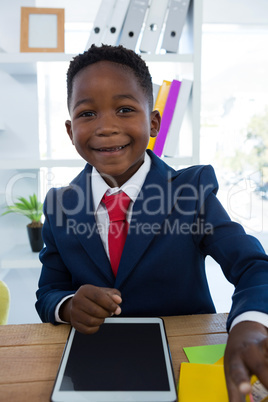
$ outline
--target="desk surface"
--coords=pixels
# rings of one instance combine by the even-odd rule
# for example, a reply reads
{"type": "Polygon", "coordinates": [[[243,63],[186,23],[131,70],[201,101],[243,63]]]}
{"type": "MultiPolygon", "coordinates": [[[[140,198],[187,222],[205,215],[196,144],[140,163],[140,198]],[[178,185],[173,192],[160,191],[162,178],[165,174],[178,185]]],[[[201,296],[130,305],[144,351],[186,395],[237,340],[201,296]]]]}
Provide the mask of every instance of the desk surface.
{"type": "MultiPolygon", "coordinates": [[[[31,401],[46,402],[50,401],[50,396],[66,340],[70,329],[68,325],[54,326],[50,324],[27,324],[23,325],[14,325],[0,326],[0,401],[11,402],[31,401]]],[[[188,361],[182,347],[225,343],[227,339],[225,325],[228,314],[212,314],[210,315],[201,315],[168,317],[164,318],[172,359],[176,382],[178,382],[180,363],[188,361]]]]}

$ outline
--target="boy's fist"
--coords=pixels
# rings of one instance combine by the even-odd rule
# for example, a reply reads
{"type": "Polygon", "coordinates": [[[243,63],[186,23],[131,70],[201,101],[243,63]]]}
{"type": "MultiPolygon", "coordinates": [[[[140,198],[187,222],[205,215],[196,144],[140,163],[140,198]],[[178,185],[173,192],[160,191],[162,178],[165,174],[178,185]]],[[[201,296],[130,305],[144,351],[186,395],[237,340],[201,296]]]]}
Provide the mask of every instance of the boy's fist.
{"type": "Polygon", "coordinates": [[[120,291],[112,288],[103,288],[87,284],[80,287],[72,298],[66,300],[61,307],[59,312],[60,318],[64,321],[70,322],[72,326],[80,332],[87,334],[91,334],[97,332],[100,325],[104,322],[105,318],[115,315],[119,315],[121,313],[121,309],[119,305],[122,301],[120,291]]]}

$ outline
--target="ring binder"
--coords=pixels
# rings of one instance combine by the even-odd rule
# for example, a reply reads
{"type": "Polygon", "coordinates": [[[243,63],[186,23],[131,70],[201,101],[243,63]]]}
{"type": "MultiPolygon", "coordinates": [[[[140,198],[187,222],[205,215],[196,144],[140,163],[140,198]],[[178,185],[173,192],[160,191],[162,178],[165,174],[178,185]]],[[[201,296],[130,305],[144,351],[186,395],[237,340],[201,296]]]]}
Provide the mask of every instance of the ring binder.
{"type": "Polygon", "coordinates": [[[178,51],[180,38],[186,19],[187,13],[189,8],[190,0],[171,0],[165,29],[162,43],[161,48],[164,49],[168,52],[172,52],[177,53],[178,51]]]}
{"type": "Polygon", "coordinates": [[[117,45],[121,32],[124,21],[125,20],[127,11],[129,6],[130,0],[117,0],[111,16],[109,19],[109,24],[105,33],[104,38],[104,43],[110,45],[117,45]]]}
{"type": "Polygon", "coordinates": [[[155,53],[158,43],[166,14],[167,9],[169,0],[152,0],[147,17],[145,23],[145,27],[140,46],[140,52],[155,53]]]}
{"type": "Polygon", "coordinates": [[[86,45],[86,50],[93,44],[97,45],[96,46],[100,45],[104,36],[109,18],[112,13],[115,3],[116,0],[102,0],[102,2],[99,8],[96,18],[94,22],[94,25],[86,45]]]}
{"type": "Polygon", "coordinates": [[[120,44],[126,47],[135,51],[136,46],[141,32],[144,21],[145,16],[148,6],[149,0],[131,0],[123,28],[120,40],[120,44]]]}

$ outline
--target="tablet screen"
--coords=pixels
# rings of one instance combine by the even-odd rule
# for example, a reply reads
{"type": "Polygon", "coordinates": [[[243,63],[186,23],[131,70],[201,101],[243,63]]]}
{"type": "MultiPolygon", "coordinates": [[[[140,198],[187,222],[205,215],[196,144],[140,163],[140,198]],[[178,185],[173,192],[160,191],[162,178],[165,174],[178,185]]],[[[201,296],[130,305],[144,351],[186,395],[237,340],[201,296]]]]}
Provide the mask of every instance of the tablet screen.
{"type": "MultiPolygon", "coordinates": [[[[95,398],[91,400],[112,401],[124,401],[128,400],[147,401],[157,401],[156,396],[162,394],[170,397],[173,391],[173,399],[158,399],[161,400],[172,401],[176,400],[176,393],[173,374],[162,320],[158,318],[129,319],[125,318],[112,318],[106,320],[100,327],[99,331],[91,335],[84,335],[72,329],[63,358],[54,390],[55,394],[67,397],[74,393],[95,398]],[[123,394],[129,398],[134,397],[137,399],[124,399],[123,394]],[[107,399],[95,399],[96,396],[102,398],[107,399]],[[118,399],[119,394],[123,399],[118,399]],[[146,397],[150,399],[141,399],[146,397]]],[[[55,399],[55,395],[53,401],[75,400],[73,399],[55,399]]]]}

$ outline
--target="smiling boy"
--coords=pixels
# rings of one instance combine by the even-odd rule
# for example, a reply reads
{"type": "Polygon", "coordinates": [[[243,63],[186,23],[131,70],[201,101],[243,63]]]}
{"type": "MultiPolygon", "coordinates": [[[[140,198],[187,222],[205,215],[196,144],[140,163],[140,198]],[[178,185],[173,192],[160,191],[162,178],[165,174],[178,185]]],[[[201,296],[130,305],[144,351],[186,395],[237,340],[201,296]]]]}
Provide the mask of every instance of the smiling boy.
{"type": "Polygon", "coordinates": [[[71,121],[66,122],[67,131],[79,154],[99,172],[106,175],[108,181],[110,176],[115,179],[117,186],[120,187],[137,171],[144,161],[145,152],[150,136],[156,136],[159,129],[160,121],[159,112],[151,110],[152,106],[144,92],[140,89],[140,84],[130,69],[119,64],[108,61],[103,61],[89,66],[78,73],[73,84],[73,92],[70,104],[71,121]],[[94,80],[88,79],[89,75],[94,76],[94,80]]]}
{"type": "Polygon", "coordinates": [[[105,319],[113,314],[127,316],[151,316],[211,313],[215,312],[205,274],[205,256],[210,255],[220,264],[227,279],[235,285],[232,308],[227,323],[229,334],[225,356],[225,371],[230,401],[241,401],[241,396],[250,390],[250,375],[255,373],[268,388],[268,338],[267,334],[268,318],[268,259],[258,241],[245,233],[241,226],[231,221],[215,196],[218,187],[213,169],[209,166],[197,166],[175,171],[146,149],[150,136],[155,137],[160,129],[160,116],[158,111],[153,111],[152,84],[147,66],[137,54],[122,47],[103,46],[97,47],[93,45],[89,50],[72,61],[67,74],[68,104],[71,120],[66,121],[67,132],[77,151],[87,163],[84,169],[67,188],[50,189],[44,204],[45,221],[43,232],[45,246],[39,256],[43,265],[39,283],[36,307],[41,319],[46,322],[69,322],[80,332],[91,333],[96,332],[105,319]],[[104,199],[123,193],[130,199],[126,217],[128,232],[116,272],[112,271],[112,256],[120,247],[109,248],[109,230],[112,226],[104,199]],[[93,229],[88,237],[87,224],[93,229]]]}

